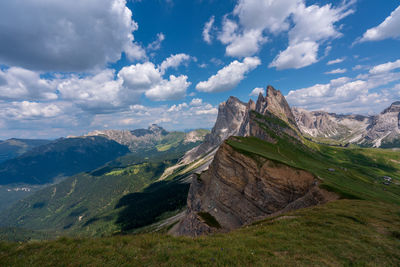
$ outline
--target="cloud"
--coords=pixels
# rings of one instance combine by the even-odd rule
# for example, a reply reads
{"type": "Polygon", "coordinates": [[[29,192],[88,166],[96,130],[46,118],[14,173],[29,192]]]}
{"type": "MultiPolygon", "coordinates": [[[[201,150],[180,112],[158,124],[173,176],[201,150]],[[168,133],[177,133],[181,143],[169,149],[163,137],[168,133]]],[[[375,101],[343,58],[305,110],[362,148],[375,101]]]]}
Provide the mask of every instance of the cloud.
{"type": "Polygon", "coordinates": [[[385,73],[391,71],[395,69],[400,68],[400,59],[393,62],[389,62],[375,66],[372,68],[371,68],[369,72],[372,74],[376,74],[385,73]]]}
{"type": "Polygon", "coordinates": [[[268,39],[264,34],[264,32],[275,34],[285,31],[289,28],[290,24],[288,18],[295,9],[300,1],[287,0],[273,1],[251,0],[239,0],[232,14],[238,18],[238,23],[226,17],[223,21],[223,28],[218,37],[221,42],[226,45],[226,54],[235,57],[244,57],[253,55],[260,51],[261,47],[268,39]]]}
{"type": "Polygon", "coordinates": [[[261,87],[257,87],[256,89],[255,87],[249,95],[250,96],[255,96],[257,97],[260,93],[264,95],[265,95],[265,91],[264,88],[261,87]]]}
{"type": "Polygon", "coordinates": [[[328,61],[327,64],[327,65],[331,65],[341,63],[345,60],[345,57],[341,58],[339,58],[332,60],[328,61]]]}
{"type": "Polygon", "coordinates": [[[269,64],[269,67],[275,67],[279,70],[294,68],[297,69],[305,67],[317,62],[318,61],[317,56],[319,45],[315,42],[309,41],[311,42],[302,42],[297,44],[291,45],[285,50],[280,52],[278,56],[269,64]]]}
{"type": "Polygon", "coordinates": [[[191,102],[190,101],[190,106],[195,106],[193,107],[201,106],[203,103],[202,99],[198,98],[193,98],[191,102]]]}
{"type": "Polygon", "coordinates": [[[181,111],[183,109],[188,107],[188,106],[185,102],[177,105],[175,105],[175,104],[168,109],[168,112],[174,112],[181,111]]]}
{"type": "Polygon", "coordinates": [[[166,59],[160,64],[159,68],[161,73],[164,74],[167,69],[170,68],[175,68],[175,69],[182,64],[192,59],[189,55],[182,53],[178,54],[172,55],[166,59]]]}
{"type": "Polygon", "coordinates": [[[8,119],[27,120],[37,119],[48,118],[54,117],[62,113],[62,109],[55,104],[36,103],[36,102],[23,101],[21,102],[12,102],[9,107],[3,108],[3,113],[8,119]]]}
{"type": "Polygon", "coordinates": [[[138,63],[134,65],[127,66],[122,68],[118,74],[118,76],[123,82],[123,86],[131,90],[142,92],[146,91],[154,85],[160,83],[162,80],[162,76],[160,72],[153,63],[149,62],[143,63],[138,63]]]}
{"type": "Polygon", "coordinates": [[[289,22],[287,19],[290,15],[297,7],[300,1],[296,0],[263,1],[261,0],[239,0],[233,12],[233,13],[239,17],[240,24],[242,25],[245,30],[257,29],[262,31],[267,30],[272,33],[276,34],[280,32],[285,31],[289,28],[289,22]]]}
{"type": "Polygon", "coordinates": [[[152,87],[152,88],[145,92],[146,97],[154,101],[177,100],[181,99],[185,96],[187,88],[189,87],[191,83],[187,81],[188,77],[184,75],[177,77],[173,75],[170,75],[169,80],[163,80],[158,84],[152,87]]]}
{"type": "Polygon", "coordinates": [[[161,47],[162,42],[165,40],[165,35],[162,33],[158,33],[157,35],[157,39],[148,45],[147,48],[149,50],[159,50],[161,47]]]}
{"type": "Polygon", "coordinates": [[[132,20],[132,12],[126,6],[126,0],[90,0],[77,2],[73,1],[56,0],[50,1],[20,0],[16,1],[0,1],[0,62],[12,66],[18,66],[33,70],[56,71],[80,71],[91,70],[98,67],[102,67],[107,63],[119,60],[123,51],[130,60],[143,59],[146,55],[142,47],[134,41],[133,31],[137,30],[138,26],[136,22],[132,20]]]}
{"type": "Polygon", "coordinates": [[[330,70],[332,71],[325,72],[325,74],[342,74],[347,72],[347,69],[337,68],[339,69],[330,70]]]}
{"type": "Polygon", "coordinates": [[[345,2],[341,5],[335,8],[330,3],[321,7],[317,5],[306,6],[302,1],[297,7],[293,13],[293,21],[295,26],[289,30],[289,45],[283,52],[282,50],[269,66],[270,67],[275,67],[280,70],[285,69],[294,68],[296,69],[308,66],[314,63],[318,62],[318,52],[320,44],[327,40],[341,37],[342,35],[336,28],[334,24],[355,11],[349,8],[352,2],[347,3],[345,2]]]}
{"type": "Polygon", "coordinates": [[[133,96],[126,95],[125,98],[129,99],[130,98],[134,99],[135,94],[140,94],[145,93],[146,97],[154,101],[177,100],[182,98],[186,95],[186,91],[191,83],[187,81],[188,77],[184,75],[177,76],[170,75],[168,81],[161,76],[164,74],[161,70],[165,71],[167,68],[180,66],[179,65],[190,57],[184,54],[178,54],[168,58],[163,62],[159,68],[156,68],[154,64],[150,62],[142,63],[144,64],[138,63],[138,64],[125,67],[118,73],[118,77],[122,82],[123,87],[128,90],[122,91],[125,93],[133,92],[133,96]]]}
{"type": "Polygon", "coordinates": [[[222,43],[226,45],[226,55],[236,57],[244,57],[253,55],[259,52],[264,44],[269,40],[268,35],[276,35],[288,31],[289,37],[289,45],[285,50],[280,52],[269,66],[279,69],[300,68],[310,65],[318,61],[318,52],[320,44],[328,40],[342,37],[334,24],[343,18],[354,12],[350,7],[355,1],[344,1],[337,7],[333,7],[329,4],[323,6],[313,5],[306,6],[305,0],[273,0],[269,1],[257,0],[239,0],[231,15],[225,15],[218,38],[222,43]]]}
{"type": "Polygon", "coordinates": [[[399,38],[400,36],[400,30],[399,32],[400,24],[400,6],[398,6],[381,24],[377,26],[367,30],[363,35],[357,42],[378,41],[390,38],[399,38]]]}
{"type": "Polygon", "coordinates": [[[196,90],[203,92],[218,92],[227,91],[232,89],[236,86],[244,79],[246,74],[261,64],[260,58],[255,57],[247,57],[241,62],[236,60],[231,63],[220,70],[216,74],[212,76],[206,81],[199,82],[196,86],[196,90]]]}
{"type": "Polygon", "coordinates": [[[62,99],[71,101],[77,105],[83,110],[93,113],[105,113],[114,112],[123,108],[123,100],[128,99],[130,103],[134,102],[138,102],[138,98],[141,94],[137,94],[135,98],[129,97],[126,95],[122,96],[121,92],[122,88],[122,80],[114,80],[115,73],[114,70],[107,69],[92,76],[83,77],[83,78],[76,75],[72,75],[59,81],[58,88],[62,99]]]}
{"type": "Polygon", "coordinates": [[[58,98],[56,91],[56,85],[53,81],[44,79],[41,78],[39,73],[21,68],[17,67],[13,67],[8,69],[2,70],[0,68],[0,100],[29,100],[33,101],[42,100],[54,100],[58,98]]]}
{"type": "Polygon", "coordinates": [[[211,44],[212,42],[212,37],[210,33],[213,28],[214,23],[215,19],[215,16],[212,16],[209,20],[209,21],[205,23],[202,34],[203,39],[206,43],[211,44]]]}
{"type": "Polygon", "coordinates": [[[381,71],[372,71],[381,68],[376,68],[387,63],[373,67],[368,73],[359,75],[353,78],[343,77],[336,79],[332,79],[328,84],[317,84],[310,87],[290,91],[286,97],[290,104],[310,110],[325,110],[330,112],[345,113],[360,113],[367,114],[380,112],[394,101],[398,100],[398,93],[395,86],[384,88],[380,87],[387,86],[392,83],[400,80],[400,72],[395,72],[393,68],[385,68],[381,71]]]}
{"type": "Polygon", "coordinates": [[[226,54],[230,56],[243,57],[257,53],[262,45],[267,41],[267,37],[263,37],[261,30],[248,30],[250,31],[245,31],[240,35],[236,37],[227,45],[226,50],[226,54]]]}

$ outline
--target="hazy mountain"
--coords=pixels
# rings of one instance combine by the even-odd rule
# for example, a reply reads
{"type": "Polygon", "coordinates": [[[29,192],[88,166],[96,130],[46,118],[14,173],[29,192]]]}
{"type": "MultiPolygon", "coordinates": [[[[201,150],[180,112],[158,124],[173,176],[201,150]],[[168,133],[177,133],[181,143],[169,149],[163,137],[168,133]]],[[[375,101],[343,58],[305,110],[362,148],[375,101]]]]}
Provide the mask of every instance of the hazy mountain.
{"type": "Polygon", "coordinates": [[[304,135],[312,138],[318,141],[329,141],[331,139],[343,144],[350,143],[358,144],[363,146],[384,147],[400,147],[400,102],[395,102],[381,113],[375,116],[351,115],[340,115],[333,113],[329,113],[322,111],[309,111],[298,108],[291,108],[295,116],[297,124],[304,135]]]}
{"type": "Polygon", "coordinates": [[[350,142],[352,143],[357,142],[362,139],[373,119],[372,117],[357,115],[339,115],[334,113],[330,113],[322,111],[309,111],[294,107],[292,110],[299,128],[304,135],[319,138],[333,139],[342,142],[350,142]]]}
{"type": "Polygon", "coordinates": [[[46,144],[52,141],[48,140],[34,139],[21,139],[13,138],[4,141],[0,141],[0,163],[9,159],[11,159],[23,154],[24,153],[35,147],[46,144]]]}
{"type": "Polygon", "coordinates": [[[0,185],[21,183],[30,184],[43,184],[53,182],[55,178],[73,175],[83,171],[90,171],[102,165],[107,162],[125,154],[129,152],[128,148],[116,142],[103,137],[99,136],[95,137],[62,138],[44,145],[36,147],[14,159],[11,159],[0,164],[0,185]]]}

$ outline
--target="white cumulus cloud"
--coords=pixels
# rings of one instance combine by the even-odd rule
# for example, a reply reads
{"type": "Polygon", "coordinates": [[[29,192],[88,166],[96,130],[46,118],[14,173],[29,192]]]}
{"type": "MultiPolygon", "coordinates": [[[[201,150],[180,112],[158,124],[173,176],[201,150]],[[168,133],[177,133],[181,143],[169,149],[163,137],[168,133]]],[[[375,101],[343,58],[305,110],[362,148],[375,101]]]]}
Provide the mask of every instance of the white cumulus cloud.
{"type": "Polygon", "coordinates": [[[264,95],[265,95],[265,91],[264,88],[261,87],[257,87],[256,89],[255,87],[249,95],[250,96],[255,96],[257,97],[260,93],[264,95]]]}
{"type": "Polygon", "coordinates": [[[141,46],[134,42],[133,32],[139,27],[132,19],[132,12],[127,8],[125,0],[94,0],[76,1],[54,0],[50,1],[24,0],[16,0],[14,1],[0,1],[0,60],[4,64],[38,70],[61,71],[77,71],[90,70],[97,67],[102,67],[109,62],[114,62],[121,58],[121,53],[125,52],[128,58],[132,60],[145,58],[145,52],[141,46]]]}
{"type": "Polygon", "coordinates": [[[245,57],[242,63],[236,60],[231,63],[220,70],[216,74],[212,76],[206,81],[199,82],[196,86],[196,90],[204,92],[220,92],[230,90],[236,86],[244,79],[246,74],[261,64],[260,58],[254,57],[245,57]]]}
{"type": "Polygon", "coordinates": [[[373,41],[377,41],[386,39],[391,38],[399,38],[400,36],[400,6],[398,6],[381,24],[377,26],[367,30],[363,35],[359,42],[373,41]]]}
{"type": "Polygon", "coordinates": [[[4,70],[0,70],[0,99],[7,100],[54,100],[58,98],[56,91],[56,83],[52,81],[41,78],[39,73],[21,68],[17,67],[13,67],[4,70]]]}
{"type": "Polygon", "coordinates": [[[369,72],[372,74],[376,74],[385,73],[395,69],[400,68],[400,59],[393,62],[389,62],[375,66],[372,68],[371,68],[369,72]]]}
{"type": "Polygon", "coordinates": [[[187,81],[188,77],[184,75],[177,77],[173,75],[170,75],[169,80],[163,80],[158,84],[149,89],[145,94],[147,98],[154,101],[177,100],[182,98],[185,96],[187,88],[189,87],[191,83],[187,81]]]}
{"type": "Polygon", "coordinates": [[[349,8],[350,4],[344,4],[334,8],[330,3],[321,7],[317,5],[306,6],[302,1],[293,13],[293,20],[295,25],[289,32],[289,46],[283,51],[281,51],[269,66],[271,67],[275,67],[280,70],[285,69],[294,68],[296,69],[308,66],[318,61],[318,52],[320,44],[329,39],[334,39],[342,36],[342,35],[334,24],[355,11],[349,8]]]}
{"type": "Polygon", "coordinates": [[[8,107],[3,110],[4,114],[9,119],[17,119],[28,120],[54,117],[62,113],[62,109],[55,104],[51,104],[41,103],[26,101],[20,102],[12,102],[9,107],[8,107]]]}
{"type": "Polygon", "coordinates": [[[183,53],[178,54],[172,55],[166,59],[160,64],[159,68],[161,73],[164,74],[167,69],[170,68],[176,68],[182,64],[186,63],[190,60],[192,59],[191,56],[188,55],[183,53]]]}
{"type": "Polygon", "coordinates": [[[345,77],[334,79],[326,84],[317,84],[310,87],[290,91],[286,98],[291,105],[301,107],[310,110],[325,110],[330,112],[347,113],[360,113],[367,114],[380,112],[394,101],[398,100],[397,86],[389,87],[390,84],[400,80],[400,72],[396,72],[394,67],[381,67],[384,66],[389,66],[393,61],[373,67],[368,73],[359,75],[353,78],[345,77]],[[385,85],[385,88],[380,88],[385,85]]]}

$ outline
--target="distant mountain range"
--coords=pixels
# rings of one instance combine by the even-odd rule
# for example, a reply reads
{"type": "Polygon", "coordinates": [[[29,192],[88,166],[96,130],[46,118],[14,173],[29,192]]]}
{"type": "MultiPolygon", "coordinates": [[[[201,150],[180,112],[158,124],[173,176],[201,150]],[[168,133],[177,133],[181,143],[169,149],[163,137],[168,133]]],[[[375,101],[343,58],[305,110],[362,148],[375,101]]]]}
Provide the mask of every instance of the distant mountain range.
{"type": "Polygon", "coordinates": [[[379,114],[374,116],[352,115],[340,115],[333,113],[329,113],[322,111],[307,111],[303,109],[295,108],[291,108],[301,131],[304,135],[312,138],[318,141],[326,141],[330,139],[339,143],[345,144],[350,143],[366,146],[379,147],[385,148],[400,147],[400,102],[395,102],[390,106],[379,114]]]}

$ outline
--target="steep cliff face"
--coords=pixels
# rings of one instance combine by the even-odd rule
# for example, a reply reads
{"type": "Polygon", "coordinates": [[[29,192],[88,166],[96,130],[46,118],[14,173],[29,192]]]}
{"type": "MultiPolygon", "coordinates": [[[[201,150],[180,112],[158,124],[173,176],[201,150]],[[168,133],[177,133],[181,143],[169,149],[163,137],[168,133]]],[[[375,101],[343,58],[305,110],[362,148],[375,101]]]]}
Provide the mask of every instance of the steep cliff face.
{"type": "Polygon", "coordinates": [[[239,130],[248,109],[247,105],[235,97],[230,97],[227,101],[220,104],[219,107],[217,119],[215,124],[212,129],[211,133],[206,136],[204,142],[200,145],[189,151],[186,154],[181,161],[181,162],[185,164],[189,163],[202,156],[214,150],[226,139],[230,136],[237,135],[239,134],[239,130]]]}
{"type": "Polygon", "coordinates": [[[222,143],[208,170],[200,175],[193,178],[187,202],[188,206],[184,219],[171,230],[172,234],[195,236],[221,231],[228,231],[253,222],[267,216],[296,209],[324,203],[330,200],[336,199],[336,195],[328,192],[318,187],[318,179],[308,172],[290,167],[267,159],[250,157],[235,150],[226,143],[222,143]]]}

